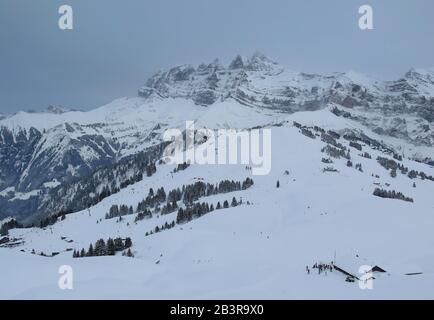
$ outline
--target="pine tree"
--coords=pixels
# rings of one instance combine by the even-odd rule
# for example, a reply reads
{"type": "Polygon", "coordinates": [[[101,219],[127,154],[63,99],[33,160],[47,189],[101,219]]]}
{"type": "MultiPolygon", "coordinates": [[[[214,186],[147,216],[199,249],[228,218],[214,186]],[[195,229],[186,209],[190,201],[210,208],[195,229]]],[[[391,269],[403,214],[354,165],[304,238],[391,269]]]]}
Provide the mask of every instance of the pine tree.
{"type": "Polygon", "coordinates": [[[278,179],[276,186],[276,188],[280,188],[280,183],[278,179]]]}
{"type": "Polygon", "coordinates": [[[105,241],[103,239],[99,239],[96,243],[95,246],[95,255],[98,256],[103,256],[107,254],[107,251],[105,241]]]}
{"type": "Polygon", "coordinates": [[[107,241],[107,255],[115,255],[115,246],[114,242],[112,238],[109,238],[107,241]]]}
{"type": "Polygon", "coordinates": [[[227,200],[225,200],[223,204],[224,209],[225,208],[229,208],[229,204],[227,200]]]}
{"type": "Polygon", "coordinates": [[[91,245],[90,243],[89,248],[87,254],[87,256],[92,257],[90,256],[94,256],[94,251],[92,243],[91,245]]]}
{"type": "Polygon", "coordinates": [[[125,248],[130,248],[132,246],[132,242],[131,238],[127,237],[125,241],[125,248]]]}
{"type": "Polygon", "coordinates": [[[82,248],[80,253],[80,257],[85,257],[86,256],[86,252],[85,252],[84,248],[82,248]]]}
{"type": "Polygon", "coordinates": [[[235,197],[233,197],[232,201],[231,206],[234,207],[238,205],[237,201],[235,197]]]}
{"type": "Polygon", "coordinates": [[[115,238],[114,241],[115,251],[120,251],[124,250],[125,247],[124,246],[122,239],[119,237],[115,238]]]}

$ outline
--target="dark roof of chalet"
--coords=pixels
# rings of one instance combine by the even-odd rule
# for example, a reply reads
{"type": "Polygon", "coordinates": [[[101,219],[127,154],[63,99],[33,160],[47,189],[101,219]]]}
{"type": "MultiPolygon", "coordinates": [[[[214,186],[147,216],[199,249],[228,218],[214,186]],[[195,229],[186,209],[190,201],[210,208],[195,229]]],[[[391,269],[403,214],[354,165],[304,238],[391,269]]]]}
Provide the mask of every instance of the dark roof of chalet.
{"type": "Polygon", "coordinates": [[[380,267],[376,265],[377,266],[374,266],[371,270],[371,272],[381,272],[385,273],[387,271],[385,270],[380,267]]]}

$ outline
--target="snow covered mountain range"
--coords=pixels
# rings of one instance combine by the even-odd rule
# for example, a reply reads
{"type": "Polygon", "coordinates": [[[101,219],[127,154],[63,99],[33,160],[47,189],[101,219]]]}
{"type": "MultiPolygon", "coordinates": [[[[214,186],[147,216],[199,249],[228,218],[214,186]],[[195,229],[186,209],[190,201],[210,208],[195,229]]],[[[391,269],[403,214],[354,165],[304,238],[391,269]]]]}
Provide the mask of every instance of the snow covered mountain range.
{"type": "Polygon", "coordinates": [[[196,68],[187,64],[154,74],[139,91],[137,98],[122,98],[100,108],[86,112],[70,110],[52,105],[45,112],[21,112],[0,118],[0,216],[15,216],[28,217],[44,211],[46,200],[58,186],[89,176],[99,168],[109,166],[161,142],[161,133],[167,128],[181,127],[186,119],[198,121],[200,125],[212,128],[221,127],[245,128],[268,124],[278,123],[282,115],[302,111],[329,110],[339,116],[354,120],[394,143],[398,151],[408,157],[429,163],[434,157],[432,150],[434,139],[434,69],[410,70],[402,78],[395,81],[380,81],[352,72],[334,74],[325,76],[288,71],[261,54],[254,54],[250,59],[238,56],[226,68],[216,60],[209,64],[201,64],[196,68]]]}
{"type": "MultiPolygon", "coordinates": [[[[261,54],[255,54],[249,59],[237,56],[226,68],[216,61],[198,66],[180,66],[154,74],[138,92],[138,97],[118,99],[107,105],[85,112],[54,106],[43,112],[21,112],[0,118],[0,281],[0,298],[287,298],[433,298],[434,275],[433,210],[432,192],[434,185],[434,69],[412,70],[396,81],[380,81],[352,72],[324,76],[289,71],[261,54]],[[255,177],[248,165],[168,165],[160,161],[165,144],[161,136],[166,129],[185,129],[185,120],[194,120],[196,128],[270,128],[272,132],[272,168],[269,175],[255,177]],[[337,269],[326,277],[314,270],[308,275],[304,270],[317,262],[331,262],[357,277],[361,265],[380,266],[386,273],[375,273],[375,290],[361,290],[337,269]],[[75,290],[58,290],[57,267],[64,264],[74,267],[75,290]]],[[[209,140],[202,141],[200,147],[216,146],[209,140]]]]}

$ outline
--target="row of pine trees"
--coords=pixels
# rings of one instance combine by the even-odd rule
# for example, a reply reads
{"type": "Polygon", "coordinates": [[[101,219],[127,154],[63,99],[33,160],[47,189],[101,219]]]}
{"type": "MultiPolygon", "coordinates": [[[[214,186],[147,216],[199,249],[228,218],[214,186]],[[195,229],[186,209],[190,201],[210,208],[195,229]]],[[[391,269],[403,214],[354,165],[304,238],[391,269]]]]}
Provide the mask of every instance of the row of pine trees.
{"type": "Polygon", "coordinates": [[[167,195],[163,187],[159,188],[155,193],[153,188],[150,189],[146,198],[138,203],[136,210],[131,206],[114,204],[110,207],[109,212],[105,215],[105,219],[109,219],[139,212],[135,220],[136,222],[145,218],[152,217],[152,213],[150,209],[155,209],[155,212],[161,212],[161,214],[166,214],[174,212],[179,208],[177,202],[181,201],[187,206],[191,205],[202,197],[214,195],[222,193],[227,193],[235,191],[245,190],[251,187],[254,183],[251,178],[246,178],[243,182],[230,180],[224,180],[217,184],[216,185],[199,181],[192,184],[182,186],[182,188],[177,188],[169,191],[167,195]],[[165,203],[161,209],[160,205],[164,203],[165,203]]]}
{"type": "Polygon", "coordinates": [[[127,249],[126,256],[132,256],[131,248],[132,246],[132,240],[128,236],[124,241],[121,237],[114,238],[116,239],[108,238],[106,242],[103,238],[97,240],[95,244],[90,244],[87,251],[83,248],[80,250],[74,250],[73,255],[74,258],[90,257],[95,256],[112,256],[119,252],[123,251],[127,249]]]}

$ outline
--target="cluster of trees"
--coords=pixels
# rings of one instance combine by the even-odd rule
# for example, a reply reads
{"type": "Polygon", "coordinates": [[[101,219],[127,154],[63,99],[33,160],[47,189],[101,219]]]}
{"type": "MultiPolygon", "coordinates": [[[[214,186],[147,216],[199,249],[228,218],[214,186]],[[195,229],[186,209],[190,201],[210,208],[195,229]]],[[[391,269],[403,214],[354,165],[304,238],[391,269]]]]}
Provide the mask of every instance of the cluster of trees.
{"type": "Polygon", "coordinates": [[[126,215],[132,214],[134,213],[133,208],[132,206],[122,205],[119,206],[115,204],[111,206],[108,213],[107,214],[106,212],[105,219],[109,219],[117,217],[125,216],[126,215]]]}
{"type": "Polygon", "coordinates": [[[149,177],[153,175],[156,171],[156,167],[155,162],[148,162],[142,170],[134,174],[133,176],[124,178],[119,184],[119,186],[114,185],[110,186],[104,186],[101,193],[98,196],[98,202],[102,201],[105,198],[111,195],[119,192],[120,190],[140,181],[143,180],[143,173],[146,173],[146,176],[149,177]]]}
{"type": "Polygon", "coordinates": [[[351,142],[350,140],[349,145],[352,147],[360,151],[362,151],[362,145],[356,142],[352,141],[351,142]]]}
{"type": "Polygon", "coordinates": [[[23,228],[24,226],[20,223],[15,220],[16,219],[12,219],[7,222],[3,223],[0,228],[0,236],[7,236],[10,229],[19,228],[23,228]]]}
{"type": "Polygon", "coordinates": [[[340,149],[345,149],[347,148],[340,143],[335,140],[338,139],[339,139],[340,135],[332,131],[330,131],[327,133],[323,132],[321,135],[321,140],[326,143],[336,147],[340,149]]]}
{"type": "MultiPolygon", "coordinates": [[[[161,203],[166,201],[166,194],[163,187],[160,187],[155,194],[154,191],[151,187],[146,198],[142,201],[138,203],[136,212],[139,212],[140,216],[136,217],[136,221],[141,220],[148,216],[153,214],[147,208],[153,208],[157,205],[161,203]]],[[[115,205],[110,206],[109,212],[105,216],[106,219],[110,219],[116,217],[120,217],[134,213],[134,210],[132,206],[122,205],[115,205]]]]}
{"type": "MultiPolygon", "coordinates": [[[[192,220],[200,217],[210,212],[214,211],[214,207],[213,204],[209,205],[208,203],[204,202],[202,203],[195,203],[184,208],[179,208],[177,215],[176,223],[181,224],[192,220]]],[[[226,200],[223,202],[223,206],[218,202],[215,209],[219,210],[223,208],[235,207],[242,204],[242,200],[238,201],[233,196],[231,204],[226,200]]]]}
{"type": "Polygon", "coordinates": [[[299,123],[295,121],[293,121],[293,125],[297,128],[301,129],[302,127],[303,126],[299,123]]]}
{"type": "MultiPolygon", "coordinates": [[[[180,188],[176,188],[178,189],[173,189],[170,191],[169,191],[167,199],[168,202],[176,202],[181,200],[183,196],[183,190],[182,192],[180,188]]],[[[183,188],[184,190],[184,187],[183,188]]]]}
{"type": "Polygon", "coordinates": [[[230,180],[224,180],[220,182],[216,185],[202,182],[203,181],[198,181],[193,184],[183,185],[181,189],[179,188],[171,190],[168,194],[167,201],[173,205],[173,203],[179,201],[183,200],[184,204],[190,204],[204,196],[209,196],[223,193],[227,193],[236,191],[245,190],[251,187],[254,183],[253,179],[248,177],[242,182],[230,180]]]}
{"type": "Polygon", "coordinates": [[[306,136],[310,138],[314,139],[316,138],[314,133],[309,130],[310,129],[305,128],[301,128],[301,133],[306,136]]]}
{"type": "Polygon", "coordinates": [[[150,177],[151,176],[157,171],[156,168],[155,162],[152,162],[146,166],[145,170],[147,177],[150,177]]]}
{"type": "Polygon", "coordinates": [[[163,206],[163,208],[161,210],[161,214],[163,215],[171,213],[177,210],[178,208],[177,202],[175,201],[171,202],[167,202],[167,204],[163,206]]]}
{"type": "Polygon", "coordinates": [[[173,228],[176,224],[175,221],[170,222],[172,223],[165,222],[161,227],[157,226],[152,230],[148,232],[146,232],[145,236],[148,236],[153,234],[156,233],[173,228]]]}
{"type": "Polygon", "coordinates": [[[394,153],[393,154],[393,158],[399,161],[402,161],[403,159],[401,155],[394,153]]]}
{"type": "Polygon", "coordinates": [[[325,130],[322,128],[316,125],[313,127],[313,130],[316,132],[325,133],[325,130]]]}
{"type": "Polygon", "coordinates": [[[329,156],[337,159],[344,158],[349,159],[351,158],[349,150],[346,151],[345,149],[336,148],[330,145],[327,145],[321,149],[321,152],[328,154],[329,156]]]}
{"type": "MultiPolygon", "coordinates": [[[[314,127],[313,125],[313,130],[316,132],[321,133],[321,140],[325,142],[334,145],[338,145],[340,144],[335,141],[337,140],[341,137],[338,133],[331,130],[326,131],[326,130],[316,125],[314,127]]],[[[302,133],[312,138],[315,138],[315,135],[308,129],[312,129],[312,127],[304,126],[298,122],[294,121],[293,124],[296,127],[300,129],[302,133]]]]}
{"type": "Polygon", "coordinates": [[[370,154],[367,152],[362,153],[364,154],[360,154],[360,156],[365,158],[370,159],[372,158],[370,154]]]}
{"type": "Polygon", "coordinates": [[[146,198],[138,204],[137,209],[138,213],[139,212],[145,211],[146,208],[153,208],[157,205],[166,201],[166,193],[163,187],[160,187],[155,193],[152,187],[150,189],[146,198]]]}
{"type": "Polygon", "coordinates": [[[191,164],[185,162],[181,164],[178,164],[177,168],[174,169],[174,171],[175,173],[179,171],[182,171],[188,168],[190,165],[191,164]]]}
{"type": "MultiPolygon", "coordinates": [[[[355,165],[355,169],[361,171],[359,172],[363,172],[362,165],[363,164],[358,163],[355,165]]],[[[353,162],[350,160],[348,160],[346,165],[349,167],[353,167],[353,162]]]]}
{"type": "Polygon", "coordinates": [[[387,170],[391,170],[391,175],[392,177],[396,177],[397,171],[398,169],[403,174],[408,176],[410,179],[414,179],[418,177],[419,176],[422,180],[427,179],[433,181],[434,181],[434,177],[426,175],[426,173],[417,171],[415,170],[411,170],[400,163],[398,163],[394,160],[379,156],[378,158],[377,156],[377,162],[387,170]]]}
{"type": "Polygon", "coordinates": [[[323,168],[323,173],[328,172],[338,172],[338,170],[330,166],[323,168]]]}
{"type": "Polygon", "coordinates": [[[127,237],[124,242],[123,238],[118,237],[114,239],[110,238],[105,242],[104,239],[98,239],[94,245],[90,244],[87,251],[83,248],[80,250],[73,250],[73,258],[99,256],[115,255],[116,252],[123,251],[128,249],[127,256],[133,256],[130,249],[132,246],[132,242],[131,238],[127,237]]]}
{"type": "MultiPolygon", "coordinates": [[[[361,163],[358,163],[355,165],[355,169],[361,172],[363,172],[362,164],[361,163]]],[[[349,159],[347,162],[347,166],[350,167],[354,166],[353,165],[353,164],[349,159]]]]}
{"type": "Polygon", "coordinates": [[[202,202],[204,203],[195,203],[185,208],[179,208],[178,212],[177,213],[176,224],[180,224],[191,221],[192,219],[200,217],[212,211],[214,211],[214,208],[212,204],[211,207],[208,203],[202,202]]]}
{"type": "Polygon", "coordinates": [[[427,164],[431,166],[434,166],[434,160],[428,157],[424,158],[426,159],[416,159],[414,160],[420,163],[424,163],[427,164]]]}
{"type": "MultiPolygon", "coordinates": [[[[161,214],[166,214],[174,212],[179,209],[177,201],[183,201],[184,204],[191,205],[202,197],[214,195],[222,193],[227,193],[235,191],[245,190],[249,188],[254,184],[253,179],[248,177],[243,181],[224,180],[215,185],[201,181],[198,181],[192,184],[184,185],[180,188],[172,189],[167,195],[163,187],[159,188],[155,193],[151,187],[146,198],[138,203],[136,212],[138,212],[134,222],[136,222],[152,216],[151,208],[155,210],[154,212],[161,212],[161,214]],[[161,210],[160,208],[160,204],[165,203],[161,210]]],[[[118,217],[134,213],[133,207],[124,205],[113,205],[105,217],[107,219],[118,217]]]]}
{"type": "Polygon", "coordinates": [[[322,161],[324,163],[328,164],[332,164],[333,162],[333,160],[329,158],[322,158],[321,162],[322,161]]]}
{"type": "MultiPolygon", "coordinates": [[[[197,181],[196,183],[192,184],[190,184],[182,188],[182,194],[183,202],[187,204],[192,203],[202,197],[207,195],[207,191],[214,187],[213,185],[209,184],[207,184],[201,181],[197,181]]],[[[212,194],[209,190],[208,192],[208,195],[212,194]]]]}
{"type": "Polygon", "coordinates": [[[73,212],[67,211],[63,211],[49,216],[40,220],[39,225],[40,228],[44,228],[51,225],[55,224],[57,221],[66,219],[66,215],[73,212]]]}
{"type": "MultiPolygon", "coordinates": [[[[251,187],[254,183],[253,179],[252,179],[248,177],[243,181],[242,186],[242,190],[245,190],[251,187]]],[[[289,172],[288,173],[289,175],[289,172]]]]}
{"type": "Polygon", "coordinates": [[[418,176],[423,180],[427,179],[433,181],[434,181],[434,177],[432,176],[428,176],[425,172],[421,171],[420,172],[415,170],[411,170],[408,174],[408,177],[411,179],[413,179],[417,177],[418,176]]]}
{"type": "Polygon", "coordinates": [[[149,209],[145,209],[144,211],[139,212],[136,216],[134,221],[137,222],[146,218],[152,218],[152,213],[149,209]]]}
{"type": "Polygon", "coordinates": [[[389,191],[391,190],[385,190],[380,188],[376,188],[373,193],[373,195],[383,198],[397,199],[409,202],[414,202],[414,200],[412,198],[404,196],[401,192],[396,192],[395,190],[389,191]]]}
{"type": "Polygon", "coordinates": [[[434,181],[434,177],[430,175],[428,175],[425,173],[421,171],[421,172],[418,173],[420,177],[422,180],[427,179],[433,181],[434,181]]]}
{"type": "Polygon", "coordinates": [[[379,150],[386,153],[393,154],[394,154],[393,150],[376,140],[369,137],[362,133],[349,132],[342,137],[348,141],[363,143],[369,146],[374,149],[379,150]]]}
{"type": "Polygon", "coordinates": [[[377,162],[387,170],[391,170],[389,169],[395,170],[400,169],[403,174],[405,174],[408,172],[408,168],[403,166],[403,165],[398,163],[394,160],[379,156],[377,158],[377,162]]]}
{"type": "Polygon", "coordinates": [[[329,129],[327,133],[335,139],[340,139],[341,136],[337,132],[330,130],[329,129]]]}

